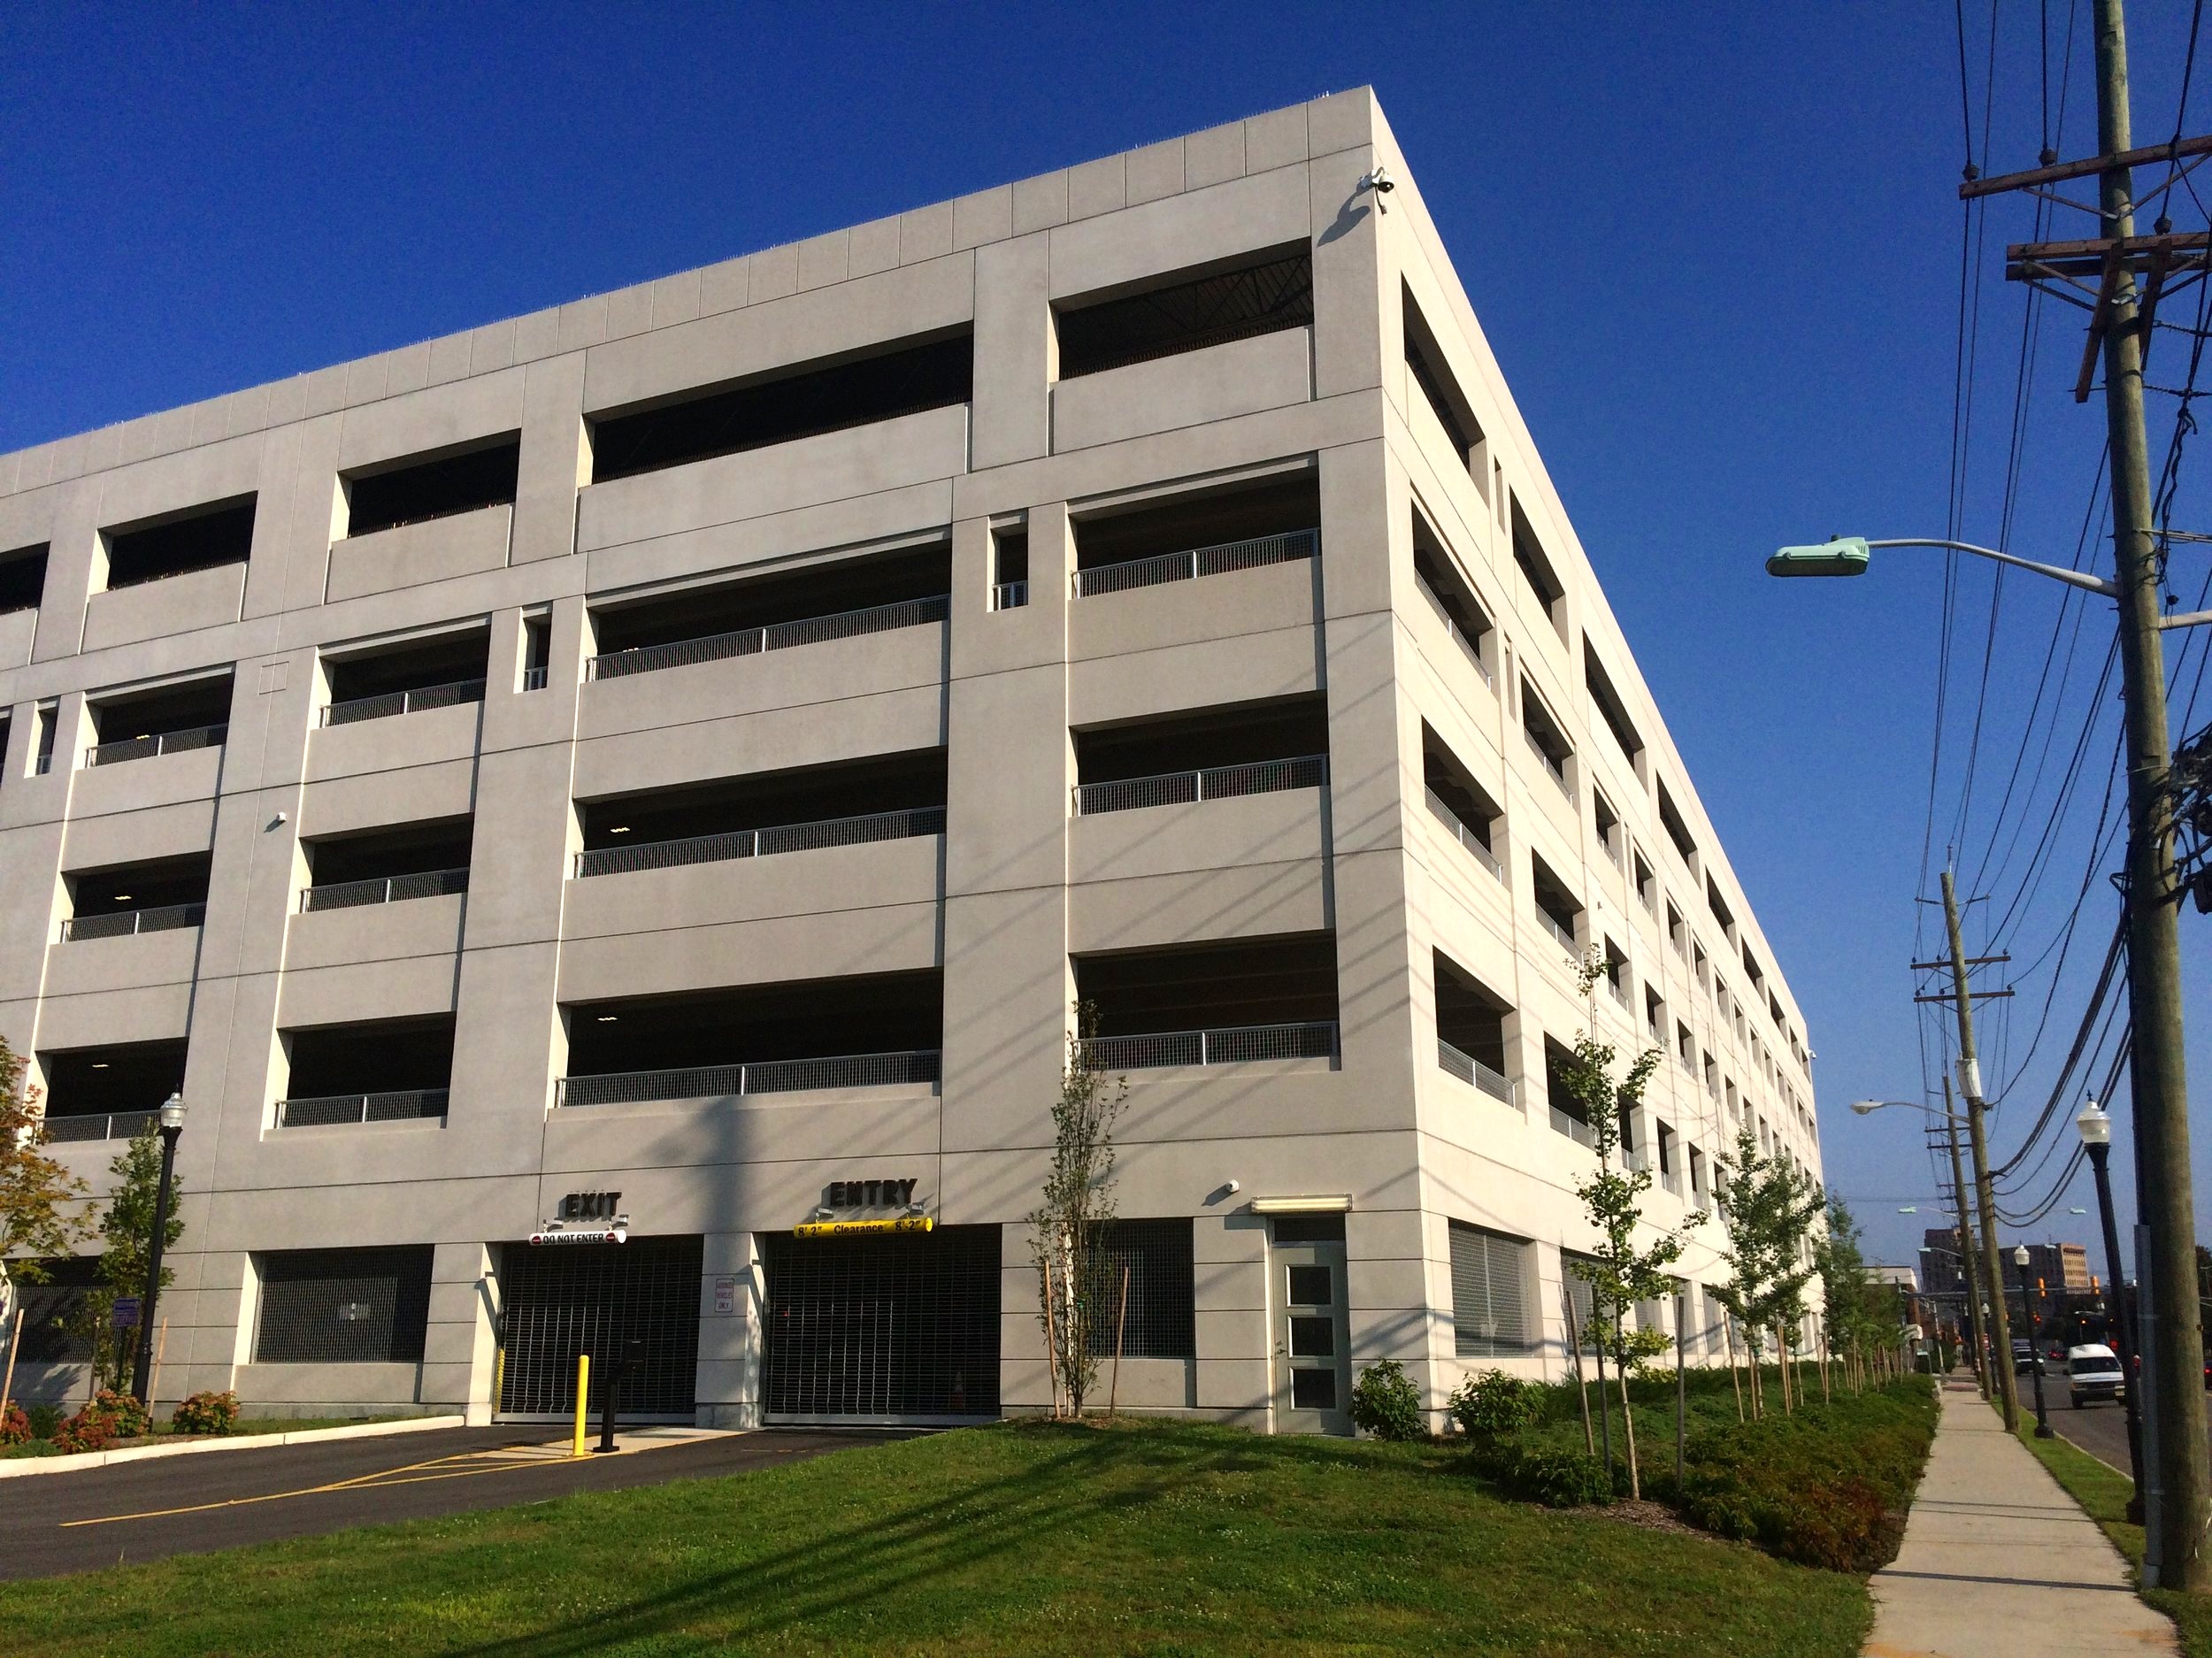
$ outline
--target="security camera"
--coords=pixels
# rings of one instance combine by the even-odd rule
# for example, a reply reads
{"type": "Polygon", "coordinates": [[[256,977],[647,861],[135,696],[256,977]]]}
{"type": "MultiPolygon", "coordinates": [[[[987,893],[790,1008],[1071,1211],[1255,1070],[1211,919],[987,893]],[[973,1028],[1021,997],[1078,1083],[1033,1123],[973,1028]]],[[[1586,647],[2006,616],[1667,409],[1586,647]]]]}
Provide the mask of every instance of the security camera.
{"type": "Polygon", "coordinates": [[[1386,194],[1394,189],[1394,180],[1390,179],[1385,167],[1378,165],[1365,181],[1371,188],[1379,193],[1386,194]]]}

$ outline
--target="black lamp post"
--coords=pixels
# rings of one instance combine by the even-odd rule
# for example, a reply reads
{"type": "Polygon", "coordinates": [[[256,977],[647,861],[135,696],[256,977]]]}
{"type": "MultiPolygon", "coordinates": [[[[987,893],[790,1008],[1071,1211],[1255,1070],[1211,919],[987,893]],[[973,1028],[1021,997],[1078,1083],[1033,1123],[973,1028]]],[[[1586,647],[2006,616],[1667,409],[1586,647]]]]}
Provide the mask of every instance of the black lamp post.
{"type": "Polygon", "coordinates": [[[152,1360],[156,1308],[160,1283],[171,1181],[176,1145],[184,1122],[185,1104],[180,1094],[173,1094],[157,1110],[157,1125],[164,1142],[159,1180],[157,1191],[145,1293],[142,1298],[131,1393],[150,1411],[152,1402],[147,1393],[152,1360]]]}
{"type": "Polygon", "coordinates": [[[2142,1520],[2143,1460],[2138,1380],[2131,1358],[2133,1344],[2125,1306],[2125,1279],[2111,1196],[2108,1168],[2112,1121],[2097,1101],[2090,1098],[2074,1122],[2093,1165],[2108,1262],[2107,1325],[2123,1370],[2122,1392],[2134,1491],[2129,1501],[2128,1518],[2139,1524],[2142,1520]]]}
{"type": "Polygon", "coordinates": [[[2049,1424],[2044,1395],[2042,1359],[2037,1309],[2031,1307],[2027,1274],[2031,1258],[2027,1247],[2019,1244],[2013,1252],[2012,1258],[2019,1272],[2024,1326],[2028,1333],[2029,1355],[2037,1419],[2034,1435],[2040,1439],[2055,1437],[2049,1424]]]}

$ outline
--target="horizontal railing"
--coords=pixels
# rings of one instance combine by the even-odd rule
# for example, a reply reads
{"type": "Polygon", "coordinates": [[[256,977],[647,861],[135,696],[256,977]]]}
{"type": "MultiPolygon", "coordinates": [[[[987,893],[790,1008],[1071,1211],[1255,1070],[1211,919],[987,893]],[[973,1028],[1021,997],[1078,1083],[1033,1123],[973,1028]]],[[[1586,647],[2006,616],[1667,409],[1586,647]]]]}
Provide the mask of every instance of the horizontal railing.
{"type": "Polygon", "coordinates": [[[993,609],[997,611],[1025,607],[1028,604],[1028,583],[1025,580],[995,584],[993,589],[993,609]]]}
{"type": "Polygon", "coordinates": [[[1517,1092],[1511,1080],[1440,1038],[1438,1041],[1439,1065],[1448,1073],[1509,1106],[1517,1106],[1517,1092]]]}
{"type": "Polygon", "coordinates": [[[582,1107],[617,1103],[717,1098],[793,1092],[937,1083],[941,1070],[940,1050],[908,1051],[626,1072],[580,1075],[559,1079],[555,1086],[557,1107],[582,1107]]]}
{"type": "Polygon", "coordinates": [[[1291,1059],[1335,1059],[1338,1054],[1339,1025],[1333,1021],[1200,1030],[1095,1038],[1083,1045],[1089,1065],[1096,1071],[1115,1071],[1177,1066],[1197,1066],[1291,1059]]]}
{"type": "Polygon", "coordinates": [[[1617,869],[1623,868],[1623,860],[1621,853],[1610,837],[1600,836],[1599,842],[1605,855],[1617,869]]]}
{"type": "Polygon", "coordinates": [[[1080,816],[1321,787],[1327,782],[1327,756],[1317,755],[1076,786],[1074,792],[1074,814],[1080,816]]]}
{"type": "Polygon", "coordinates": [[[1310,558],[1317,555],[1319,533],[1317,528],[1208,546],[1081,570],[1074,575],[1074,595],[1081,598],[1310,558]]]}
{"type": "Polygon", "coordinates": [[[1560,944],[1571,953],[1576,953],[1578,948],[1573,932],[1548,912],[1540,909],[1539,917],[1544,925],[1560,944]]]}
{"type": "Polygon", "coordinates": [[[1554,1130],[1586,1147],[1594,1147],[1595,1141],[1594,1132],[1590,1125],[1570,1115],[1555,1104],[1549,1110],[1550,1124],[1554,1130]]]}
{"type": "Polygon", "coordinates": [[[397,1091],[286,1100],[277,1105],[277,1124],[281,1127],[327,1125],[443,1117],[448,1112],[449,1092],[446,1089],[397,1091]]]}
{"type": "Polygon", "coordinates": [[[862,816],[588,850],[577,856],[575,873],[580,878],[711,863],[942,833],[945,825],[945,807],[933,806],[862,816]]]}
{"type": "Polygon", "coordinates": [[[1680,1171],[1670,1170],[1662,1170],[1659,1175],[1659,1183],[1670,1193],[1678,1197],[1684,1193],[1680,1171]]]}
{"type": "Polygon", "coordinates": [[[463,894],[468,890],[470,869],[464,867],[308,887],[302,894],[302,912],[313,912],[389,903],[436,896],[463,894]]]}
{"type": "Polygon", "coordinates": [[[586,678],[597,680],[701,664],[943,621],[949,613],[949,595],[939,595],[872,607],[595,656],[587,662],[586,678]]]}
{"type": "Polygon", "coordinates": [[[219,725],[100,743],[87,748],[84,763],[90,767],[221,746],[227,735],[227,725],[219,725]]]}
{"type": "Polygon", "coordinates": [[[333,726],[434,709],[483,702],[487,682],[481,678],[388,693],[334,702],[324,710],[323,725],[333,726]]]}
{"type": "Polygon", "coordinates": [[[156,1121],[157,1113],[151,1109],[117,1113],[79,1116],[48,1117],[44,1120],[45,1139],[50,1142],[84,1142],[134,1138],[156,1121]]]}
{"type": "Polygon", "coordinates": [[[1479,641],[1469,637],[1429,583],[1417,573],[1416,583],[1438,619],[1476,669],[1486,686],[1495,687],[1491,672],[1482,656],[1479,641]]]}
{"type": "Polygon", "coordinates": [[[79,941],[194,927],[202,925],[205,911],[205,903],[187,903],[71,917],[62,923],[61,938],[67,941],[79,941]]]}
{"type": "Polygon", "coordinates": [[[1623,983],[1609,977],[1606,980],[1609,991],[1614,1000],[1624,1009],[1631,1006],[1628,990],[1623,983]]]}
{"type": "Polygon", "coordinates": [[[1470,825],[1466,824],[1434,790],[1425,786],[1425,797],[1430,810],[1467,850],[1471,852],[1494,877],[1502,881],[1505,877],[1502,864],[1492,850],[1470,825]]]}
{"type": "Polygon", "coordinates": [[[538,665],[525,668],[522,677],[522,688],[525,693],[544,689],[549,683],[549,669],[548,665],[538,665]]]}

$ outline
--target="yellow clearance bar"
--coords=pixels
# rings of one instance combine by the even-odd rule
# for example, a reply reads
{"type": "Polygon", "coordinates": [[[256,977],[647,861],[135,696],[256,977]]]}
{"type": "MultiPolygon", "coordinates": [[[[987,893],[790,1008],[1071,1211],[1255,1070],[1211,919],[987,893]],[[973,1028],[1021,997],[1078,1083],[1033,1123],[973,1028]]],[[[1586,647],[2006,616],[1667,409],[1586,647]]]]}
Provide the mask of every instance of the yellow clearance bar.
{"type": "Polygon", "coordinates": [[[866,1233],[900,1232],[929,1232],[934,1229],[934,1217],[926,1216],[892,1218],[860,1219],[804,1223],[795,1228],[795,1235],[802,1238],[816,1238],[866,1233]]]}

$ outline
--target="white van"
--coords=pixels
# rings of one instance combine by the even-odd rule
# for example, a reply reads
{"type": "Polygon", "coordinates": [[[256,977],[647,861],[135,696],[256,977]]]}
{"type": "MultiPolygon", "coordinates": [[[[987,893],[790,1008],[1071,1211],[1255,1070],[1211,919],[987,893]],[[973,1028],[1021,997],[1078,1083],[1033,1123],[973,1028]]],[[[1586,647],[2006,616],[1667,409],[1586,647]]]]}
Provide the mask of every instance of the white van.
{"type": "Polygon", "coordinates": [[[2122,1398],[2126,1382],[2120,1362],[2108,1346],[2093,1344],[2069,1347],[2067,1360],[2071,1402],[2077,1409],[2093,1401],[2117,1401],[2122,1398]]]}

